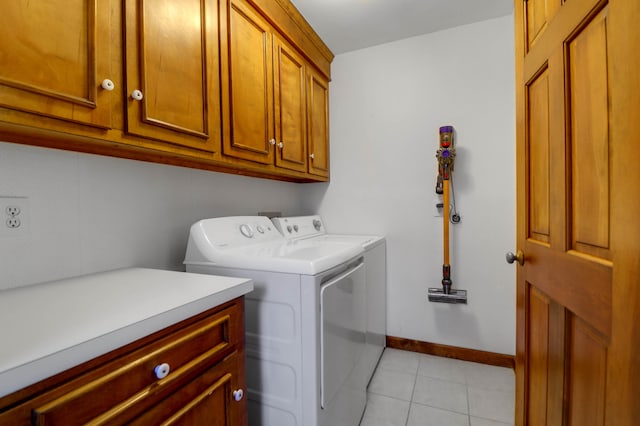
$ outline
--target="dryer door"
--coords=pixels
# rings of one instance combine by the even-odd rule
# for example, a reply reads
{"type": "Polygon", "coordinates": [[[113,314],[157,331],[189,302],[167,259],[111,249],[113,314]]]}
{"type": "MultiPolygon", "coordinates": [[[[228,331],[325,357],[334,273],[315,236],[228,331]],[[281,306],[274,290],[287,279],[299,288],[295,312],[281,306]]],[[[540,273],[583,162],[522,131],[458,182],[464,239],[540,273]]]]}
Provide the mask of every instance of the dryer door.
{"type": "Polygon", "coordinates": [[[321,406],[324,410],[334,398],[349,394],[347,387],[349,381],[359,382],[355,368],[362,356],[365,345],[366,327],[366,308],[365,275],[363,262],[323,285],[320,290],[321,296],[320,310],[321,314],[321,406]]]}

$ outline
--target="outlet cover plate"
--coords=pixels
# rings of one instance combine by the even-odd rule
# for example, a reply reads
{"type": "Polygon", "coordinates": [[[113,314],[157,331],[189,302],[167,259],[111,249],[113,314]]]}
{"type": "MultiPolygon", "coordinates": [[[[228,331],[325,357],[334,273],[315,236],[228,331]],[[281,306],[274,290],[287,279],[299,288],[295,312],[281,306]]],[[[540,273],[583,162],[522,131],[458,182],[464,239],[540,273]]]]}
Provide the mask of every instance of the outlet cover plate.
{"type": "Polygon", "coordinates": [[[29,215],[29,201],[28,197],[20,196],[0,196],[0,238],[25,237],[29,235],[30,224],[29,215]],[[19,222],[19,227],[14,225],[19,222]],[[18,211],[17,215],[12,213],[18,211]]]}

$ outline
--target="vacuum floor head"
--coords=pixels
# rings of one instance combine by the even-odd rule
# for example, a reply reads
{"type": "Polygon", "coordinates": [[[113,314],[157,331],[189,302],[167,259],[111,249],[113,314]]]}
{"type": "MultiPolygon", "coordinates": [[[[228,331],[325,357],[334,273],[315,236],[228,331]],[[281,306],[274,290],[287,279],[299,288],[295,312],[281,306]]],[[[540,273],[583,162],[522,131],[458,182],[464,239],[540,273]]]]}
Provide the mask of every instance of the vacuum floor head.
{"type": "Polygon", "coordinates": [[[451,289],[450,293],[446,294],[442,288],[428,288],[428,300],[431,302],[443,303],[458,304],[467,304],[467,290],[461,290],[451,289]]]}

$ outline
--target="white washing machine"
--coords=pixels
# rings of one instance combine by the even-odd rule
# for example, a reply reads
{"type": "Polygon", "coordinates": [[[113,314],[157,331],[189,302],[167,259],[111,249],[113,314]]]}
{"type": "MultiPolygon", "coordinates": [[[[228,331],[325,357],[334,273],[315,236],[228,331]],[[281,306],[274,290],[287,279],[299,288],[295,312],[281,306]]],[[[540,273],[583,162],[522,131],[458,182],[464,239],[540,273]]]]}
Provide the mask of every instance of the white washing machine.
{"type": "Polygon", "coordinates": [[[364,258],[366,277],[366,301],[367,321],[366,346],[362,369],[367,384],[374,372],[386,344],[386,289],[387,285],[386,258],[386,240],[384,236],[366,235],[348,235],[327,233],[323,221],[319,215],[311,215],[309,216],[283,217],[276,217],[271,219],[278,230],[289,240],[309,240],[360,244],[365,251],[364,258]]]}
{"type": "Polygon", "coordinates": [[[254,291],[245,296],[245,315],[247,367],[247,388],[250,426],[358,426],[366,403],[366,385],[362,381],[359,369],[365,355],[366,341],[365,271],[363,261],[364,250],[360,244],[314,240],[286,240],[267,217],[245,216],[207,219],[195,223],[191,228],[184,264],[189,272],[251,278],[254,282],[254,291]]]}

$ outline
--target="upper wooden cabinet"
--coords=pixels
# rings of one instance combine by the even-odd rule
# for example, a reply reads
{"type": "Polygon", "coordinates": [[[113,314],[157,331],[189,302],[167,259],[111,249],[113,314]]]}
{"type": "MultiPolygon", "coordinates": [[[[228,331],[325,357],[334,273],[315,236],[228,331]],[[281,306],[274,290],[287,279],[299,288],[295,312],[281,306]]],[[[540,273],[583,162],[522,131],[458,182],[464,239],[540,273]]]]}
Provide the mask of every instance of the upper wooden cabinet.
{"type": "Polygon", "coordinates": [[[219,51],[218,46],[218,0],[210,0],[148,0],[143,2],[136,0],[125,0],[126,100],[126,133],[209,151],[219,151],[221,138],[219,51]]]}
{"type": "MultiPolygon", "coordinates": [[[[110,73],[110,0],[79,0],[36,2],[17,0],[4,5],[0,18],[0,106],[103,128],[111,127],[112,95],[117,92],[101,88],[102,81],[117,79],[110,73]]],[[[110,88],[109,82],[105,81],[105,87],[110,88]]]]}
{"type": "Polygon", "coordinates": [[[301,182],[328,180],[328,137],[327,100],[332,54],[298,12],[289,0],[81,0],[37,2],[20,0],[7,3],[0,17],[0,140],[130,158],[224,172],[301,182]]]}
{"type": "Polygon", "coordinates": [[[228,17],[224,49],[229,53],[223,56],[223,103],[228,120],[224,135],[224,155],[303,172],[307,172],[306,92],[305,79],[307,66],[303,57],[273,29],[263,16],[245,0],[230,0],[228,4],[228,17]]]}

